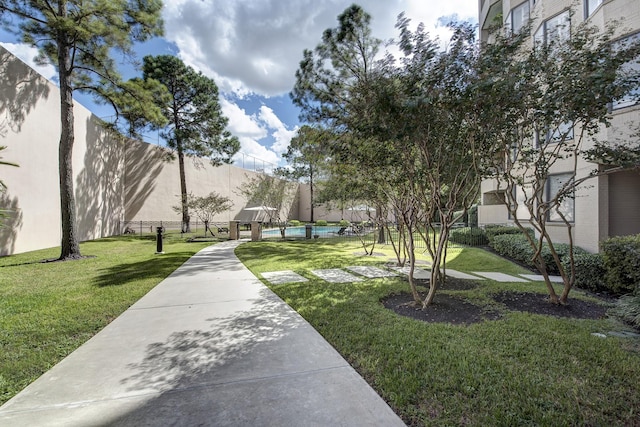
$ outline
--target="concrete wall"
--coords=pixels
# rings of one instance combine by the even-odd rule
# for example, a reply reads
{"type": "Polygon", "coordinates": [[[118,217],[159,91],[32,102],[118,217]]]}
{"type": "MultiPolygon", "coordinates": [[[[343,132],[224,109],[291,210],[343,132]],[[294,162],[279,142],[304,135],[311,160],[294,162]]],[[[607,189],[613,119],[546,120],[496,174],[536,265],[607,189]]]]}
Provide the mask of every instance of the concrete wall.
{"type": "MultiPolygon", "coordinates": [[[[4,161],[16,163],[21,167],[0,166],[0,178],[7,186],[7,191],[0,195],[0,208],[9,210],[9,215],[0,231],[0,255],[22,252],[59,245],[61,240],[58,165],[58,146],[60,135],[59,91],[56,87],[0,46],[0,144],[8,148],[1,152],[4,161]]],[[[91,113],[79,104],[75,103],[75,143],[73,157],[74,181],[78,215],[79,235],[82,241],[112,234],[118,230],[118,225],[123,216],[123,144],[99,126],[99,122],[91,113]]]]}

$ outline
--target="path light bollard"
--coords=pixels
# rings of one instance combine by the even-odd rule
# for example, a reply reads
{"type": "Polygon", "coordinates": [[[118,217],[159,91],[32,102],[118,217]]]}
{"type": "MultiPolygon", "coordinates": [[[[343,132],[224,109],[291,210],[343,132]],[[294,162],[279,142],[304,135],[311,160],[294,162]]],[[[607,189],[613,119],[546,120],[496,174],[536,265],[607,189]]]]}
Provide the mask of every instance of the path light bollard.
{"type": "Polygon", "coordinates": [[[306,224],[305,227],[305,235],[306,239],[311,239],[312,233],[312,225],[310,224],[306,224]]]}
{"type": "Polygon", "coordinates": [[[163,227],[157,227],[157,240],[156,238],[157,247],[156,254],[163,254],[163,238],[162,234],[163,230],[163,227]]]}

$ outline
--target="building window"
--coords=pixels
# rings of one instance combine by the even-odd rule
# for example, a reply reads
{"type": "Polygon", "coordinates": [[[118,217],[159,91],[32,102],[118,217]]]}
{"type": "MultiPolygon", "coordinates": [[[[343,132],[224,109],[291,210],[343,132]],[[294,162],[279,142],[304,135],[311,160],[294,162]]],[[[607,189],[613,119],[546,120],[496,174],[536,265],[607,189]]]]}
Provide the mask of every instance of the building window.
{"type": "MultiPolygon", "coordinates": [[[[634,89],[630,90],[626,95],[612,103],[612,108],[613,110],[636,105],[640,102],[640,87],[636,86],[634,89]]],[[[622,65],[620,69],[620,73],[636,73],[640,72],[640,61],[635,60],[622,65]]],[[[640,42],[640,32],[625,38],[615,44],[619,45],[630,43],[640,42]]]]}
{"type": "Polygon", "coordinates": [[[508,27],[512,33],[517,33],[528,23],[530,15],[530,11],[529,0],[512,9],[507,16],[506,23],[508,27]]]}
{"type": "MultiPolygon", "coordinates": [[[[548,222],[562,222],[563,220],[560,213],[570,222],[574,222],[574,192],[572,191],[563,197],[558,206],[553,208],[548,214],[548,222]]],[[[547,180],[546,202],[550,202],[567,183],[573,180],[573,174],[569,173],[564,174],[550,175],[547,180]]]]}
{"type": "Polygon", "coordinates": [[[549,144],[553,144],[561,142],[569,141],[574,139],[574,129],[571,122],[564,122],[559,124],[556,128],[552,129],[548,129],[545,131],[540,130],[535,132],[535,148],[539,148],[544,145],[549,144]]]}
{"type": "Polygon", "coordinates": [[[557,43],[569,40],[570,36],[570,14],[568,10],[558,15],[543,22],[534,35],[534,42],[537,44],[548,45],[552,43],[557,43]]]}
{"type": "Polygon", "coordinates": [[[585,0],[584,4],[585,10],[585,18],[590,16],[603,2],[603,0],[585,0]]]}

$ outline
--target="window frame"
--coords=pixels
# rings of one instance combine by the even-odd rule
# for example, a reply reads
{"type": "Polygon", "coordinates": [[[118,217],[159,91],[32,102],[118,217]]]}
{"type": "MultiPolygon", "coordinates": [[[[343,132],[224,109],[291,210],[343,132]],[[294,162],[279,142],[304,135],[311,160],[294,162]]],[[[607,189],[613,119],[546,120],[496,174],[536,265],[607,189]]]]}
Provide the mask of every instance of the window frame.
{"type": "MultiPolygon", "coordinates": [[[[562,173],[548,174],[545,185],[545,202],[549,203],[553,197],[557,194],[557,190],[552,196],[552,180],[557,179],[561,177],[565,177],[565,181],[558,180],[558,188],[562,187],[567,180],[573,180],[575,176],[572,172],[563,172],[562,173]]],[[[560,208],[570,223],[575,223],[575,188],[571,195],[566,196],[561,203],[560,208]],[[563,209],[565,203],[571,203],[568,207],[570,211],[566,213],[567,209],[563,209]]],[[[548,211],[546,220],[550,223],[564,223],[564,220],[557,213],[555,208],[548,211]]]]}
{"type": "Polygon", "coordinates": [[[571,14],[569,9],[566,9],[561,12],[549,18],[542,22],[534,34],[533,39],[535,45],[541,41],[543,46],[547,46],[550,42],[549,37],[550,34],[560,34],[560,37],[554,37],[553,39],[561,42],[569,39],[571,35],[571,14]],[[558,24],[554,25],[553,30],[549,30],[549,23],[563,19],[564,16],[566,27],[562,29],[567,31],[557,32],[550,32],[559,28],[563,24],[558,24]],[[563,34],[566,34],[566,38],[563,38],[563,34]]]}
{"type": "Polygon", "coordinates": [[[604,2],[606,0],[584,0],[584,16],[585,20],[589,18],[604,2]],[[591,4],[592,2],[597,3],[593,8],[591,8],[591,4]]]}
{"type": "MultiPolygon", "coordinates": [[[[617,111],[622,109],[636,106],[640,105],[640,88],[636,91],[634,91],[629,94],[622,97],[621,99],[612,101],[609,108],[611,112],[617,111]]],[[[614,42],[614,48],[616,44],[622,43],[636,39],[640,41],[640,31],[630,34],[626,35],[614,42]]],[[[635,63],[630,66],[637,67],[640,71],[640,62],[635,63]]],[[[621,68],[627,66],[627,62],[621,66],[621,68]]]]}
{"type": "Polygon", "coordinates": [[[515,34],[519,32],[529,22],[531,14],[531,6],[529,0],[527,0],[512,8],[509,12],[506,19],[506,23],[508,24],[508,28],[511,33],[515,34]],[[526,7],[526,18],[523,18],[517,30],[514,25],[515,20],[514,17],[516,16],[515,12],[521,10],[526,7]]]}

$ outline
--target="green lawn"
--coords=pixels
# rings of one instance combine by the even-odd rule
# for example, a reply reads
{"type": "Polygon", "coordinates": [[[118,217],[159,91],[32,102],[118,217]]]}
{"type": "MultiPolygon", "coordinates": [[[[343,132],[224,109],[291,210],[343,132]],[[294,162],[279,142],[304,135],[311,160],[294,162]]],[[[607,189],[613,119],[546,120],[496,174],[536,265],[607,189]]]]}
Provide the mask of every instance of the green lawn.
{"type": "MultiPolygon", "coordinates": [[[[623,326],[613,320],[577,320],[506,311],[489,298],[492,293],[507,289],[545,293],[543,283],[511,284],[483,281],[480,287],[470,291],[448,291],[478,304],[489,304],[503,311],[503,319],[465,326],[426,323],[398,316],[381,305],[380,299],[392,293],[408,290],[408,284],[401,279],[377,279],[351,284],[331,284],[311,276],[309,269],[385,263],[387,257],[362,257],[353,254],[361,251],[352,242],[318,241],[246,243],[237,249],[237,254],[254,273],[290,269],[308,278],[310,282],[269,286],[313,325],[363,376],[409,425],[640,425],[640,354],[637,340],[594,337],[591,333],[618,330],[623,326]]],[[[516,274],[527,270],[477,248],[449,250],[448,267],[463,271],[499,271],[516,274]]],[[[387,248],[378,246],[375,251],[392,254],[387,248]]],[[[575,290],[571,296],[583,298],[575,290]]]]}
{"type": "Polygon", "coordinates": [[[56,258],[59,254],[59,248],[38,251],[0,258],[0,405],[6,401],[91,337],[140,298],[195,253],[212,243],[185,243],[178,236],[165,238],[164,255],[155,255],[156,244],[153,238],[125,237],[103,239],[81,244],[82,255],[93,256],[78,261],[42,263],[44,259],[56,258]]]}

